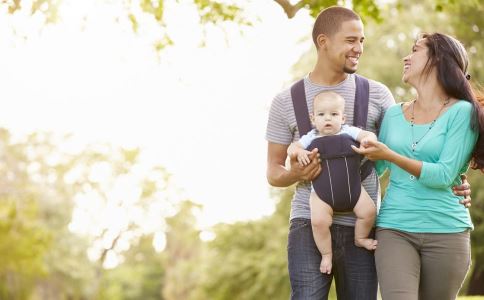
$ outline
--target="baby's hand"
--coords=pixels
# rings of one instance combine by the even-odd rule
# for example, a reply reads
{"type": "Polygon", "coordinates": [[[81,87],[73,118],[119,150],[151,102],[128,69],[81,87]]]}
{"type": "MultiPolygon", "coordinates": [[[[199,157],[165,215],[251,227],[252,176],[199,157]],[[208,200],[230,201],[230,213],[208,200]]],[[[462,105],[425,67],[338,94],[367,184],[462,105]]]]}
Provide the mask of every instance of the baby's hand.
{"type": "Polygon", "coordinates": [[[308,154],[309,154],[312,152],[305,150],[302,149],[298,151],[297,155],[297,159],[300,164],[300,165],[305,166],[309,164],[311,160],[309,159],[308,154]]]}
{"type": "Polygon", "coordinates": [[[371,141],[376,142],[377,140],[376,136],[374,135],[370,135],[362,139],[360,143],[361,147],[366,148],[367,148],[368,144],[368,141],[371,141]]]}

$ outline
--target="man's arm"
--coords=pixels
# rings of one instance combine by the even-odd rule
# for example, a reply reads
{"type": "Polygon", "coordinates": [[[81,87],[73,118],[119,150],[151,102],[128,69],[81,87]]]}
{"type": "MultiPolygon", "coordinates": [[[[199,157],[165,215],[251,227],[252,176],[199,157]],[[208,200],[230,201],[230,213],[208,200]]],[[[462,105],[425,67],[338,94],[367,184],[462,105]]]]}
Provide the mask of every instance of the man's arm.
{"type": "Polygon", "coordinates": [[[290,155],[290,169],[285,168],[285,163],[287,156],[288,145],[285,145],[268,142],[267,163],[267,178],[270,185],[277,187],[286,187],[303,180],[311,180],[320,174],[321,168],[319,161],[319,154],[317,153],[317,149],[313,149],[308,157],[311,159],[311,163],[306,166],[302,166],[298,163],[296,155],[290,155]]]}

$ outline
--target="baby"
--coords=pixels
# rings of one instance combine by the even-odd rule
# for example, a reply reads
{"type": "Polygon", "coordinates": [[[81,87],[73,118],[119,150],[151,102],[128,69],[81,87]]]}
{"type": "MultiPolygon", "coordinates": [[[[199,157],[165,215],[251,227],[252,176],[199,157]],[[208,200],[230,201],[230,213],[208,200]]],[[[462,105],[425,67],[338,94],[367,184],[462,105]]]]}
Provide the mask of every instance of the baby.
{"type": "MultiPolygon", "coordinates": [[[[306,150],[316,138],[345,134],[350,136],[354,140],[359,142],[364,146],[368,140],[377,140],[375,134],[371,132],[362,130],[356,127],[345,125],[344,107],[345,101],[341,96],[334,92],[322,92],[314,97],[313,110],[313,114],[310,116],[312,124],[316,128],[305,135],[301,137],[299,141],[291,144],[288,149],[288,155],[292,157],[297,156],[298,162],[302,165],[306,165],[310,163],[308,155],[310,151],[306,150]]],[[[334,183],[330,182],[332,199],[322,199],[318,195],[322,194],[315,185],[313,180],[313,186],[310,197],[311,223],[312,223],[314,240],[322,256],[320,267],[322,273],[330,274],[332,266],[332,255],[331,234],[329,229],[332,223],[333,209],[334,201],[338,201],[339,198],[338,193],[344,193],[337,188],[333,189],[334,183]]],[[[355,245],[371,250],[376,249],[377,241],[368,237],[373,225],[376,214],[375,204],[361,185],[361,193],[354,198],[358,199],[355,204],[353,210],[357,218],[355,226],[355,245]]],[[[328,164],[323,166],[321,177],[324,172],[330,172],[328,164]]],[[[358,170],[347,175],[352,177],[355,172],[359,172],[359,164],[358,170]]],[[[320,153],[324,161],[323,153],[320,148],[320,153]]],[[[347,164],[345,172],[349,172],[347,164]]],[[[331,175],[328,180],[331,181],[331,175]]]]}

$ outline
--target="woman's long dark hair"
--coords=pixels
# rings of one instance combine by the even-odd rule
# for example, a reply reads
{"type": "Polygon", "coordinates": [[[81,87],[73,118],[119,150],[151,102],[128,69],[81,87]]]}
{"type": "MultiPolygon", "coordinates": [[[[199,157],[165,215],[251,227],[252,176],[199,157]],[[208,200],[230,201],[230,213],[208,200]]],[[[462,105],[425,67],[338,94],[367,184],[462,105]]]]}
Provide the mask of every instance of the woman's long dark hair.
{"type": "Polygon", "coordinates": [[[437,78],[438,81],[447,95],[454,98],[464,100],[473,104],[473,110],[471,124],[472,129],[477,131],[479,135],[478,139],[472,154],[471,168],[480,170],[484,173],[484,97],[478,88],[472,88],[470,81],[470,76],[467,72],[468,64],[468,58],[466,50],[460,42],[454,38],[445,34],[435,33],[430,34],[423,34],[419,37],[425,39],[425,43],[428,48],[428,55],[429,59],[426,64],[424,69],[424,73],[429,74],[433,68],[436,68],[437,78]]]}

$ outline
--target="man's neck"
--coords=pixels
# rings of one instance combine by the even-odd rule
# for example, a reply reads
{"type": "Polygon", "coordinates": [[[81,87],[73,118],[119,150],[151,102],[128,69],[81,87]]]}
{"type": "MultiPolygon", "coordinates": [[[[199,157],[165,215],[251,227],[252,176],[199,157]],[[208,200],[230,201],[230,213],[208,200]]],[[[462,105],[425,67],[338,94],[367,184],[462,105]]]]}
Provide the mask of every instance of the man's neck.
{"type": "Polygon", "coordinates": [[[313,70],[309,75],[309,78],[313,83],[325,86],[333,86],[339,84],[347,78],[348,74],[343,72],[335,72],[320,62],[319,61],[313,70]]]}

